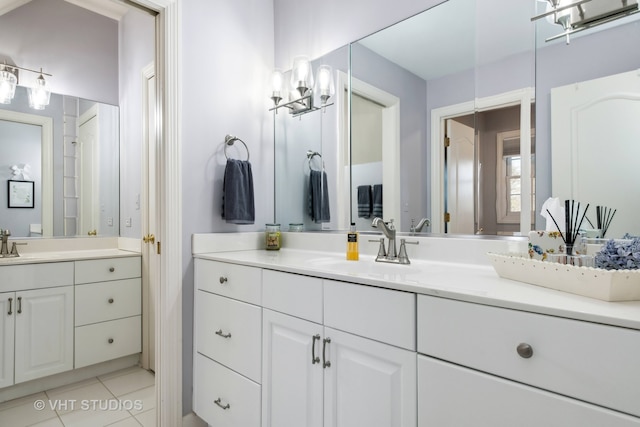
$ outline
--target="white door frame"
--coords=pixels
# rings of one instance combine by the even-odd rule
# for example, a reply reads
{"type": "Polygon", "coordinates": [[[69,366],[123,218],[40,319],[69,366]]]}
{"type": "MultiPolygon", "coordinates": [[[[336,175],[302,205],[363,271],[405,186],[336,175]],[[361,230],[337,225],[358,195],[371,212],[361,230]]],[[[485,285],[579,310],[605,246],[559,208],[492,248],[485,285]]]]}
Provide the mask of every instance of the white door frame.
{"type": "MultiPolygon", "coordinates": [[[[350,138],[345,141],[344,135],[351,136],[346,131],[350,123],[343,119],[346,115],[344,109],[345,104],[344,99],[346,90],[373,101],[383,106],[382,113],[382,147],[383,169],[382,173],[383,193],[383,212],[386,219],[393,219],[397,230],[401,229],[400,154],[400,99],[395,96],[376,87],[346,74],[338,70],[338,89],[337,94],[339,133],[338,140],[345,144],[350,138]]],[[[349,209],[344,210],[338,209],[339,221],[343,220],[350,211],[352,190],[349,182],[345,182],[348,178],[346,173],[340,172],[338,176],[338,189],[348,188],[350,196],[348,202],[343,202],[349,209]]],[[[338,149],[338,171],[344,171],[344,165],[351,165],[349,149],[346,155],[341,145],[338,149]]],[[[346,229],[348,224],[339,224],[339,229],[346,229]]],[[[351,104],[350,99],[348,103],[350,108],[351,104]]],[[[341,202],[337,206],[343,206],[341,202]]]]}
{"type": "Polygon", "coordinates": [[[180,80],[181,68],[180,47],[180,0],[131,0],[147,8],[158,12],[156,19],[156,72],[157,106],[156,116],[158,120],[157,138],[159,150],[158,172],[162,179],[157,184],[159,192],[164,197],[159,201],[161,222],[158,233],[162,238],[162,251],[160,257],[160,274],[156,304],[156,399],[156,418],[158,426],[182,426],[182,420],[182,306],[182,259],[181,136],[181,120],[180,111],[182,91],[180,80]]]}
{"type": "Polygon", "coordinates": [[[439,142],[444,140],[446,119],[477,112],[517,105],[520,105],[520,149],[522,160],[522,172],[521,177],[522,195],[520,221],[520,235],[527,235],[531,227],[531,197],[532,191],[531,168],[531,151],[530,147],[531,135],[531,105],[535,100],[535,91],[533,87],[528,87],[520,89],[449,106],[433,109],[431,113],[431,151],[432,155],[431,168],[431,228],[434,233],[444,233],[444,144],[439,142]]]}

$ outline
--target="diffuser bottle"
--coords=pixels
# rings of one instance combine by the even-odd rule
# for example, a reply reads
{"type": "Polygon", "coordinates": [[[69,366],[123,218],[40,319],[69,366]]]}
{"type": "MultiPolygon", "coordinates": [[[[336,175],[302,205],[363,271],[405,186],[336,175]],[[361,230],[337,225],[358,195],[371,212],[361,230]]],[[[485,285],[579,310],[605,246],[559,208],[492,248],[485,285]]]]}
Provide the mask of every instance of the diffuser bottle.
{"type": "Polygon", "coordinates": [[[350,230],[347,235],[347,244],[346,259],[349,260],[355,260],[355,261],[359,260],[359,252],[358,241],[359,235],[356,230],[355,223],[351,223],[350,230]]]}

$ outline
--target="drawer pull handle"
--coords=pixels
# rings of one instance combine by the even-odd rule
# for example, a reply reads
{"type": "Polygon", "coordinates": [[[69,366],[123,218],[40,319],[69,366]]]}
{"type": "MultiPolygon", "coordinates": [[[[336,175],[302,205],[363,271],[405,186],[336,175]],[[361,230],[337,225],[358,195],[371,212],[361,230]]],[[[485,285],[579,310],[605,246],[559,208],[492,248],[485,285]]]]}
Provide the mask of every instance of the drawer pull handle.
{"type": "Polygon", "coordinates": [[[219,398],[214,401],[215,404],[224,410],[226,410],[230,408],[230,404],[228,403],[224,405],[222,403],[221,398],[219,398]]]}
{"type": "Polygon", "coordinates": [[[526,359],[531,358],[533,355],[533,348],[528,344],[524,343],[520,343],[517,347],[517,352],[519,356],[526,359]]]}
{"type": "Polygon", "coordinates": [[[222,329],[219,329],[219,330],[215,332],[215,334],[220,336],[224,338],[231,338],[231,336],[232,336],[230,332],[226,334],[224,333],[223,333],[222,329]]]}
{"type": "Polygon", "coordinates": [[[325,338],[323,341],[323,368],[327,368],[331,367],[331,363],[326,357],[326,351],[327,344],[330,344],[331,342],[331,338],[325,338]]]}
{"type": "Polygon", "coordinates": [[[109,298],[108,302],[109,304],[113,304],[114,303],[114,299],[113,298],[109,298]]]}
{"type": "Polygon", "coordinates": [[[228,277],[220,276],[219,280],[220,284],[222,284],[226,283],[228,279],[226,278],[228,277]]]}
{"type": "Polygon", "coordinates": [[[22,297],[18,297],[17,299],[18,305],[17,313],[20,314],[22,313],[22,297]]]}
{"type": "Polygon", "coordinates": [[[320,358],[319,356],[315,356],[315,345],[317,339],[319,341],[321,337],[319,336],[321,335],[317,334],[312,337],[312,364],[320,363],[320,358]]]}
{"type": "Polygon", "coordinates": [[[114,340],[113,338],[109,338],[108,341],[109,344],[111,344],[115,341],[114,340]]]}
{"type": "Polygon", "coordinates": [[[110,267],[109,270],[109,272],[113,272],[111,273],[115,272],[115,267],[110,267]]]}
{"type": "Polygon", "coordinates": [[[8,315],[12,315],[13,313],[12,308],[12,304],[13,298],[8,298],[9,308],[8,315]]]}

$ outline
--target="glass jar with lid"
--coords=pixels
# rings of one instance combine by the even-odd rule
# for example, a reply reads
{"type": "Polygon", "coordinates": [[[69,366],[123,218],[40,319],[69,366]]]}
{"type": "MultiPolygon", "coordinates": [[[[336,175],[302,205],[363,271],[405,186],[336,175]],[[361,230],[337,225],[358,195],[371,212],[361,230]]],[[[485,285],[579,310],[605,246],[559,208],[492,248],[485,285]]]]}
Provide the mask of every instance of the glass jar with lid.
{"type": "Polygon", "coordinates": [[[266,250],[279,250],[281,247],[281,237],[280,224],[265,224],[265,236],[266,250]]]}

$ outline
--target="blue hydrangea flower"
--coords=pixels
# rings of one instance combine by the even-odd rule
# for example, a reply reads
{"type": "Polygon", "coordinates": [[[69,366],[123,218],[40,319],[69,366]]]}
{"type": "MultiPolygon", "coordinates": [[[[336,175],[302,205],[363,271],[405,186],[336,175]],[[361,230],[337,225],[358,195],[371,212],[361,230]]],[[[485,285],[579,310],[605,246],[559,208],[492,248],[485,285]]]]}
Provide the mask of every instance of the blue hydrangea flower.
{"type": "Polygon", "coordinates": [[[625,242],[610,240],[605,243],[601,251],[595,255],[595,267],[610,270],[635,269],[640,268],[640,237],[635,237],[629,241],[625,242]]]}

